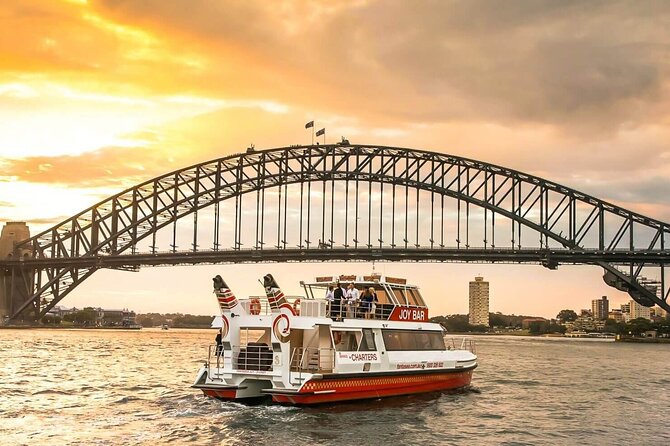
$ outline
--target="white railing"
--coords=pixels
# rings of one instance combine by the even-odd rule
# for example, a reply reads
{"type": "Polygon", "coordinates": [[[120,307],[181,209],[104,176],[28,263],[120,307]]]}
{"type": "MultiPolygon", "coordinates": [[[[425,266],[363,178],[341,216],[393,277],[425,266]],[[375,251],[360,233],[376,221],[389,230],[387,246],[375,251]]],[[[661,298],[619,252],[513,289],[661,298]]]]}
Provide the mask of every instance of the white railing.
{"type": "Polygon", "coordinates": [[[447,350],[465,350],[469,351],[474,354],[476,353],[476,344],[474,339],[463,337],[465,338],[455,338],[445,338],[445,343],[447,350]]]}
{"type": "MultiPolygon", "coordinates": [[[[266,296],[252,296],[246,299],[239,299],[240,304],[248,314],[267,315],[271,314],[271,309],[268,300],[266,296]],[[253,312],[251,311],[253,306],[255,307],[253,312]]],[[[303,298],[299,297],[292,296],[290,297],[285,297],[288,303],[295,308],[300,309],[303,298]],[[298,304],[294,304],[297,300],[301,300],[298,304]]]]}
{"type": "MultiPolygon", "coordinates": [[[[395,307],[395,304],[381,304],[377,303],[369,305],[360,301],[354,304],[335,302],[329,302],[324,299],[308,299],[292,296],[286,298],[287,302],[295,309],[297,314],[301,316],[314,317],[329,317],[335,320],[352,319],[365,319],[388,320],[395,307]]],[[[252,296],[246,299],[240,299],[240,303],[247,313],[261,315],[268,315],[272,313],[266,296],[252,296]]],[[[411,306],[403,306],[403,308],[412,308],[425,310],[425,307],[411,306]]]]}
{"type": "Polygon", "coordinates": [[[233,346],[233,368],[242,371],[273,371],[273,364],[274,352],[265,344],[251,343],[245,346],[233,346]]]}
{"type": "Polygon", "coordinates": [[[335,358],[334,349],[330,348],[302,347],[297,347],[292,350],[290,362],[290,372],[299,372],[298,379],[302,381],[302,373],[308,373],[312,374],[325,372],[328,373],[333,371],[335,358]]]}
{"type": "MultiPolygon", "coordinates": [[[[232,369],[240,371],[272,371],[274,366],[280,364],[274,364],[274,352],[265,344],[250,343],[244,346],[233,346],[231,351],[232,353],[232,369]]],[[[209,370],[216,368],[219,369],[224,367],[224,360],[225,352],[222,346],[213,345],[209,345],[208,350],[208,355],[207,366],[209,370]]]]}
{"type": "Polygon", "coordinates": [[[352,318],[361,319],[365,319],[388,320],[394,308],[394,304],[374,304],[374,306],[367,306],[360,302],[355,304],[347,304],[334,302],[330,302],[327,309],[327,315],[335,320],[352,319],[352,318]]]}

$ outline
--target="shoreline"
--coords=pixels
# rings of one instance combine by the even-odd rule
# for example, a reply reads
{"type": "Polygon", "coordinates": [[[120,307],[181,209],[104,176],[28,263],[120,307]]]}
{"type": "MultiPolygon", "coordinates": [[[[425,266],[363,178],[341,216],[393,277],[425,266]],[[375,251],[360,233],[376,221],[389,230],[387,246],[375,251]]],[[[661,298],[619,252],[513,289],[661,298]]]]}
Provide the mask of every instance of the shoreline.
{"type": "MultiPolygon", "coordinates": [[[[93,327],[71,326],[60,326],[38,325],[1,325],[0,329],[16,329],[21,330],[38,329],[61,330],[127,330],[136,331],[144,329],[161,329],[161,326],[151,327],[119,327],[111,326],[93,327]]],[[[211,327],[199,326],[181,326],[179,327],[169,327],[169,330],[178,329],[212,329],[211,327]]]]}

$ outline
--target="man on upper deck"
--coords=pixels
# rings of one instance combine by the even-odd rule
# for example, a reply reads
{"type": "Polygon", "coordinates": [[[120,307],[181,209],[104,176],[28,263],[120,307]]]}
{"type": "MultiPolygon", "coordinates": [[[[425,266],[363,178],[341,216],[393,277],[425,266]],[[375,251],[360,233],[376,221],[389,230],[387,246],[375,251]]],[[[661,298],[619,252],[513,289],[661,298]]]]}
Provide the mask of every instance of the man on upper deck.
{"type": "Polygon", "coordinates": [[[356,310],[358,303],[360,299],[360,295],[359,291],[355,287],[353,282],[348,285],[346,296],[347,300],[347,317],[356,317],[356,310]]]}
{"type": "Polygon", "coordinates": [[[330,313],[330,317],[336,320],[341,319],[342,303],[344,298],[345,291],[342,284],[342,287],[338,281],[333,292],[333,301],[331,305],[330,313]]]}

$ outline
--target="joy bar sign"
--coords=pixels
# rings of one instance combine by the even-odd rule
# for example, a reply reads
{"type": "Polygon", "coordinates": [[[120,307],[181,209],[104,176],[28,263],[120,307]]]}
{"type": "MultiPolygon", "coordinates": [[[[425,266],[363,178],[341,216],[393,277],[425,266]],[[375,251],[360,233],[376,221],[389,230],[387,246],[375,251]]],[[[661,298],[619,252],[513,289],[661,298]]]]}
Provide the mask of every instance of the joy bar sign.
{"type": "Polygon", "coordinates": [[[401,321],[428,322],[428,308],[420,308],[396,306],[390,316],[390,320],[401,321]]]}

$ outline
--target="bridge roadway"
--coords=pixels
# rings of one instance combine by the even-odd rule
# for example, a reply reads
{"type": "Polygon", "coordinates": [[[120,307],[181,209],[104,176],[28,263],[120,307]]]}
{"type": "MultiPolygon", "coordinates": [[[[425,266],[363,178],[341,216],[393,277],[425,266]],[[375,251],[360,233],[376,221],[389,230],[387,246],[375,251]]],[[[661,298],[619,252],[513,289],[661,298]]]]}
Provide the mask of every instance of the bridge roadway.
{"type": "MultiPolygon", "coordinates": [[[[596,264],[603,262],[614,264],[627,264],[632,261],[656,264],[670,264],[668,253],[655,250],[619,250],[611,251],[589,250],[564,250],[493,248],[392,248],[388,247],[376,248],[353,248],[335,247],[320,249],[289,248],[283,249],[240,249],[145,253],[54,258],[26,258],[20,262],[24,267],[38,269],[54,266],[84,268],[119,268],[186,264],[251,263],[319,261],[344,261],[443,262],[519,263],[541,264],[554,270],[559,264],[596,264]]],[[[0,268],[15,266],[17,261],[0,261],[0,268]]]]}

